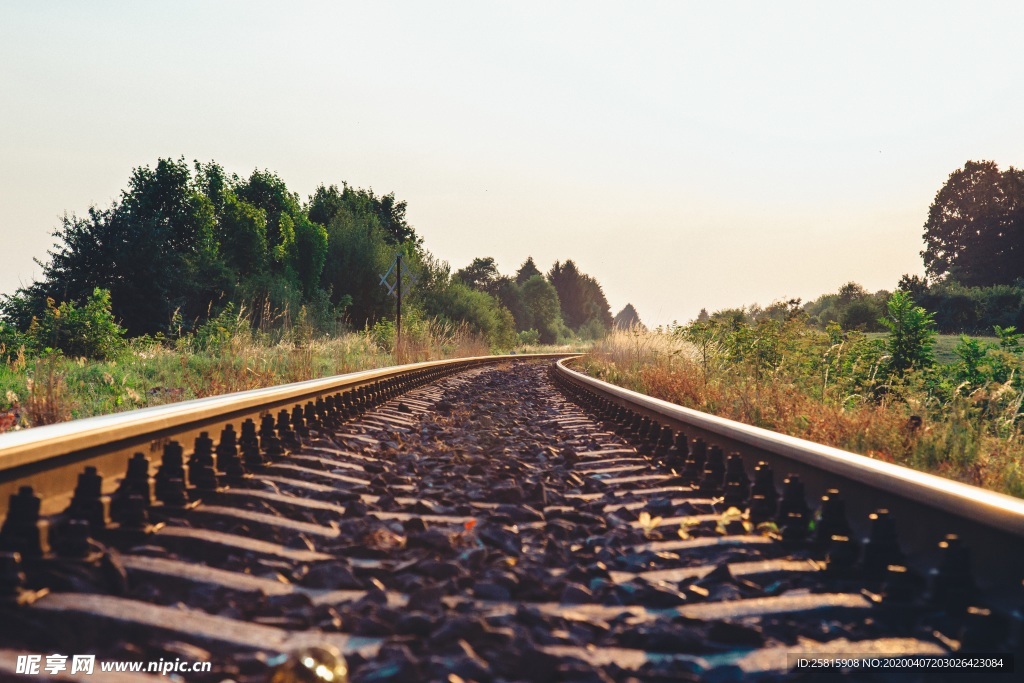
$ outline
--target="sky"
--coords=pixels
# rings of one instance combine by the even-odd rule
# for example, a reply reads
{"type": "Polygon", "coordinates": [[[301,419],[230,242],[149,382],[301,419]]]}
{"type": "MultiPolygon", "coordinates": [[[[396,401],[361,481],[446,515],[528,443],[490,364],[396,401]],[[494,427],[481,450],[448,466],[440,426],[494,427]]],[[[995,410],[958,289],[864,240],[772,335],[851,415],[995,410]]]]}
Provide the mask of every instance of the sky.
{"type": "Polygon", "coordinates": [[[614,314],[629,301],[651,326],[689,320],[700,311],[799,297],[808,301],[853,279],[871,290],[892,289],[902,273],[924,273],[919,253],[929,205],[949,174],[971,159],[1024,166],[1024,62],[1019,52],[1024,3],[577,2],[23,2],[0,0],[0,292],[9,293],[37,277],[61,215],[109,205],[125,186],[132,169],[168,157],[217,162],[243,176],[257,168],[275,171],[305,199],[323,182],[369,187],[408,202],[408,219],[434,254],[458,269],[477,256],[492,256],[510,274],[530,255],[544,271],[556,260],[572,259],[602,284],[614,314]]]}

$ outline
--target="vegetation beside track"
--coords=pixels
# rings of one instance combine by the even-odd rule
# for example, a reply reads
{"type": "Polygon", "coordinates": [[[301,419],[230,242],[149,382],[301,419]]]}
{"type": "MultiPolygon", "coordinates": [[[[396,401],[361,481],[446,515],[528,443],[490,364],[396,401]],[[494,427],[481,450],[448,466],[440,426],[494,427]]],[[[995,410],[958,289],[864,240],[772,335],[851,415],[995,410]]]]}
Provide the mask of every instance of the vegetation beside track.
{"type": "MultiPolygon", "coordinates": [[[[254,332],[242,315],[222,316],[191,334],[175,340],[134,339],[100,361],[68,356],[56,351],[28,356],[22,350],[0,365],[0,432],[239,391],[405,363],[451,358],[487,355],[492,352],[485,338],[463,325],[446,324],[438,321],[414,320],[405,326],[401,350],[395,350],[389,326],[332,335],[317,335],[309,325],[267,333],[254,332]]],[[[516,352],[540,352],[568,347],[520,346],[516,352]]]]}
{"type": "Polygon", "coordinates": [[[591,376],[691,408],[1024,498],[1024,438],[1019,424],[1024,395],[1024,356],[1015,338],[1003,339],[1001,344],[958,338],[951,363],[925,363],[900,373],[893,371],[887,336],[842,331],[837,325],[821,331],[799,315],[788,319],[726,325],[700,323],[650,331],[639,329],[613,333],[595,345],[579,366],[591,376]]]}

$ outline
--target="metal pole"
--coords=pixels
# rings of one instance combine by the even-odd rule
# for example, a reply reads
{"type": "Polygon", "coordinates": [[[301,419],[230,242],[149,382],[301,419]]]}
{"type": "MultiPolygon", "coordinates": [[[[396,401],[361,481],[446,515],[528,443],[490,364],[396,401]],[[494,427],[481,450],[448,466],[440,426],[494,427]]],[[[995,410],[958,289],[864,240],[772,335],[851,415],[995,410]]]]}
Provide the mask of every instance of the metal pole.
{"type": "Polygon", "coordinates": [[[397,300],[396,323],[396,356],[400,353],[401,335],[401,321],[402,299],[402,255],[398,253],[397,260],[397,300]]]}

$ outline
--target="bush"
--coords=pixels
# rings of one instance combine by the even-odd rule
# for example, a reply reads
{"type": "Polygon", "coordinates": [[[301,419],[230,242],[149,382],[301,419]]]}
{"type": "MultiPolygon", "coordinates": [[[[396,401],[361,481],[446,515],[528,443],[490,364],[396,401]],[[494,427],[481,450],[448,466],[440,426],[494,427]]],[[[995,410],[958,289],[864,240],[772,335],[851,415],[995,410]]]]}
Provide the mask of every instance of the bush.
{"type": "Polygon", "coordinates": [[[850,303],[840,315],[840,324],[844,330],[879,331],[883,329],[878,321],[884,311],[883,302],[878,302],[873,299],[861,299],[850,303]]]}
{"type": "MultiPolygon", "coordinates": [[[[1007,327],[1024,322],[1024,288],[1020,285],[997,285],[986,287],[966,287],[952,280],[947,280],[925,287],[926,283],[917,283],[912,294],[916,303],[934,313],[937,330],[942,333],[987,333],[995,326],[1007,327]]],[[[910,288],[914,283],[903,285],[910,288]]]]}
{"type": "Polygon", "coordinates": [[[495,298],[484,292],[472,289],[461,282],[452,282],[442,289],[424,294],[423,302],[428,314],[453,323],[466,322],[472,331],[484,335],[492,346],[498,348],[508,348],[515,344],[515,324],[511,313],[497,302],[495,298]]]}
{"type": "Polygon", "coordinates": [[[985,360],[991,346],[977,339],[971,338],[962,334],[960,340],[954,350],[955,355],[959,358],[956,368],[959,379],[976,387],[985,379],[992,375],[991,369],[985,365],[985,360]]]}
{"type": "Polygon", "coordinates": [[[26,336],[18,331],[16,327],[0,320],[0,358],[8,362],[16,358],[21,351],[28,345],[28,340],[26,336]]]}
{"type": "Polygon", "coordinates": [[[238,336],[251,334],[250,320],[231,302],[218,314],[201,325],[188,337],[182,341],[198,350],[217,351],[229,343],[238,336]]]}
{"type": "Polygon", "coordinates": [[[540,333],[535,329],[528,329],[518,333],[518,339],[517,344],[520,346],[535,346],[540,344],[540,333]]]}
{"type": "Polygon", "coordinates": [[[125,348],[125,330],[114,320],[111,309],[110,291],[96,288],[82,308],[68,301],[56,305],[52,299],[47,299],[47,307],[41,318],[34,319],[27,333],[28,346],[36,353],[45,353],[48,349],[58,350],[69,356],[102,359],[112,358],[125,348]]]}
{"type": "Polygon", "coordinates": [[[602,339],[608,334],[608,330],[599,319],[592,318],[578,329],[578,335],[582,340],[591,341],[602,339]]]}

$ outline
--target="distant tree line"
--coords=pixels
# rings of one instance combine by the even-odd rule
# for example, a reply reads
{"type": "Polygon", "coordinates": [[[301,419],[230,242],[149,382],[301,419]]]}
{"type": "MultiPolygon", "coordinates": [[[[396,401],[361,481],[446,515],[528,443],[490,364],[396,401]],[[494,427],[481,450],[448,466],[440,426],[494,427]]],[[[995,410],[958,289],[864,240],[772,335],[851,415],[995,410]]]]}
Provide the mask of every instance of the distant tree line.
{"type": "Polygon", "coordinates": [[[509,347],[523,337],[551,344],[572,337],[597,338],[613,326],[608,304],[597,280],[580,272],[573,261],[556,263],[545,276],[529,258],[512,278],[499,274],[492,258],[478,259],[452,276],[449,266],[428,252],[406,217],[406,201],[347,185],[320,185],[305,202],[275,173],[257,169],[247,177],[230,174],[217,162],[188,164],[182,159],[160,159],[155,166],[134,168],[127,187],[109,207],[91,207],[85,215],[65,214],[54,234],[55,245],[41,262],[42,278],[0,301],[0,345],[8,354],[19,345],[31,353],[49,347],[74,355],[110,356],[112,346],[95,341],[82,342],[89,330],[103,330],[111,339],[147,335],[174,337],[190,333],[225,312],[244,311],[255,328],[270,330],[288,326],[300,317],[323,332],[374,325],[393,317],[394,300],[379,281],[398,252],[417,280],[406,298],[410,313],[467,325],[497,347],[509,347]]]}
{"type": "MultiPolygon", "coordinates": [[[[953,172],[934,197],[924,228],[925,249],[921,253],[927,275],[903,275],[895,290],[907,293],[914,304],[932,314],[936,331],[951,334],[993,334],[996,329],[1024,329],[1024,171],[1011,167],[1002,171],[991,161],[967,161],[963,168],[953,172]]],[[[822,328],[835,323],[845,330],[876,332],[886,331],[887,304],[892,293],[883,289],[872,293],[853,281],[802,306],[800,300],[776,302],[764,308],[757,305],[723,310],[710,314],[703,310],[697,320],[779,320],[795,314],[805,315],[810,323],[822,328]]]]}
{"type": "Polygon", "coordinates": [[[557,343],[575,336],[586,340],[603,337],[612,327],[613,321],[608,302],[599,283],[592,277],[581,272],[573,261],[555,262],[545,277],[530,256],[512,277],[499,273],[493,257],[475,258],[467,267],[456,272],[455,279],[474,290],[492,295],[511,313],[516,330],[526,339],[536,338],[540,343],[557,343]]]}
{"type": "MultiPolygon", "coordinates": [[[[950,279],[935,281],[912,275],[903,275],[895,290],[907,293],[913,302],[933,315],[936,331],[945,334],[971,334],[992,335],[995,327],[1024,329],[1024,283],[1008,285],[966,286],[950,279]]],[[[884,320],[891,292],[886,290],[870,292],[853,281],[842,286],[838,292],[823,295],[803,305],[800,300],[778,301],[764,307],[755,304],[745,307],[719,310],[712,313],[703,311],[697,320],[758,322],[765,319],[782,320],[795,315],[805,316],[809,323],[823,329],[832,323],[846,331],[886,332],[884,320]]]]}

